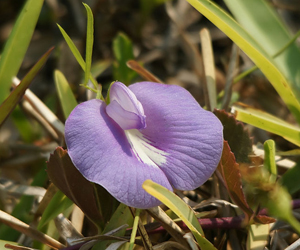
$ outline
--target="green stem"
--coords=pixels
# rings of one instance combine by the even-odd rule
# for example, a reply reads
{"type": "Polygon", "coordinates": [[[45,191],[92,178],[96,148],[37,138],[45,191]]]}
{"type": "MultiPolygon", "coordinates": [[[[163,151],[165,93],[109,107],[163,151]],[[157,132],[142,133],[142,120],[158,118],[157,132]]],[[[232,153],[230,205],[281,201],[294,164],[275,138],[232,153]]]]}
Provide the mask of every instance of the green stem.
{"type": "Polygon", "coordinates": [[[289,42],[278,51],[278,52],[273,55],[273,58],[276,58],[278,56],[291,45],[293,44],[300,35],[300,29],[289,42]]]}
{"type": "Polygon", "coordinates": [[[80,86],[84,87],[89,90],[93,92],[98,94],[98,90],[96,90],[86,85],[82,84],[80,84],[80,86]]]}
{"type": "Polygon", "coordinates": [[[292,214],[286,218],[285,219],[295,230],[298,234],[299,236],[300,234],[300,223],[292,214]]]}
{"type": "Polygon", "coordinates": [[[133,225],[130,241],[129,250],[133,250],[134,245],[135,241],[136,234],[138,227],[139,217],[141,210],[142,209],[136,209],[134,222],[133,225]]]}

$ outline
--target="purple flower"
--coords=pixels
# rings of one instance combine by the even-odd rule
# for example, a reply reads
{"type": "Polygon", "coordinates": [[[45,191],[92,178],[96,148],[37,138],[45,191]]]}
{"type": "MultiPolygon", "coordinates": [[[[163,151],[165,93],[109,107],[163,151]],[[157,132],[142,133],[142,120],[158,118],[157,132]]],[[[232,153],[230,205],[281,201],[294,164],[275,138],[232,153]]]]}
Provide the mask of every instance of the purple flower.
{"type": "Polygon", "coordinates": [[[223,144],[223,128],[220,122],[213,113],[203,110],[189,92],[179,86],[171,85],[166,85],[150,82],[139,82],[128,87],[117,81],[111,86],[109,93],[110,102],[108,106],[104,101],[94,99],[80,104],[72,112],[66,122],[65,135],[68,152],[74,164],[86,179],[102,186],[118,200],[126,205],[139,208],[148,208],[159,205],[159,201],[144,191],[141,186],[145,180],[149,179],[171,190],[175,188],[181,190],[192,190],[203,184],[215,171],[221,156],[223,144]]]}

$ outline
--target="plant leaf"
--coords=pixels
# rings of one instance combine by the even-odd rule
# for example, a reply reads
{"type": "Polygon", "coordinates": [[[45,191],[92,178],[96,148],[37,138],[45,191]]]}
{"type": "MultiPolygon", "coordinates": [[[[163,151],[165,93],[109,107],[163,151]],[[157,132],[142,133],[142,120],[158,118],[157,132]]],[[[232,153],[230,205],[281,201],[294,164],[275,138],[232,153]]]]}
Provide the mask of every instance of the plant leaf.
{"type": "Polygon", "coordinates": [[[129,85],[137,75],[136,73],[127,67],[126,63],[130,60],[134,59],[132,42],[130,40],[125,34],[121,33],[119,33],[115,39],[113,41],[113,50],[116,60],[114,64],[113,71],[114,79],[122,82],[126,85],[129,85]]]}
{"type": "Polygon", "coordinates": [[[8,94],[11,86],[12,78],[17,75],[22,62],[28,47],[37,22],[44,0],[28,0],[19,15],[11,33],[7,41],[1,56],[0,63],[0,81],[1,85],[0,98],[0,104],[4,101],[8,94]]]}
{"type": "Polygon", "coordinates": [[[94,34],[94,22],[92,10],[90,8],[87,4],[83,3],[87,13],[87,24],[86,43],[86,59],[85,64],[86,62],[85,73],[85,78],[84,85],[86,85],[88,83],[89,77],[91,71],[92,57],[93,48],[94,34]]]}
{"type": "Polygon", "coordinates": [[[219,110],[215,109],[214,113],[219,119],[223,125],[223,132],[224,138],[228,143],[232,152],[233,152],[237,162],[249,162],[249,160],[248,156],[252,151],[252,139],[251,139],[248,131],[247,131],[242,123],[237,121],[233,115],[223,110],[219,110]]]}
{"type": "Polygon", "coordinates": [[[166,213],[164,210],[163,210],[158,206],[159,207],[155,207],[148,209],[147,210],[147,211],[155,220],[156,221],[172,236],[172,238],[183,246],[188,247],[188,245],[187,241],[183,237],[185,233],[176,223],[175,220],[171,219],[166,213]]]}
{"type": "MultiPolygon", "coordinates": [[[[293,37],[278,15],[275,9],[267,2],[263,0],[250,1],[246,0],[224,0],[227,6],[233,14],[235,18],[260,45],[269,56],[273,56],[285,46],[293,37]]],[[[298,66],[300,63],[300,50],[294,42],[284,50],[278,57],[274,58],[274,61],[288,80],[290,80],[293,86],[297,88],[299,95],[300,85],[300,70],[298,66]]]]}
{"type": "Polygon", "coordinates": [[[233,105],[232,109],[233,109],[236,119],[254,126],[272,133],[279,135],[298,146],[300,146],[300,129],[297,127],[290,124],[285,121],[280,119],[261,110],[255,109],[250,107],[243,104],[238,103],[238,104],[233,105]]]}
{"type": "Polygon", "coordinates": [[[195,237],[201,249],[210,250],[216,250],[212,243],[207,240],[204,236],[203,231],[195,215],[193,210],[183,201],[177,196],[175,194],[164,187],[150,180],[146,180],[143,184],[142,187],[150,194],[162,202],[172,210],[189,228],[195,237]]]}
{"type": "Polygon", "coordinates": [[[204,28],[200,31],[201,48],[202,50],[203,62],[204,70],[206,81],[206,86],[208,94],[209,105],[209,109],[210,111],[214,110],[217,106],[216,84],[215,65],[214,61],[214,57],[211,37],[208,29],[204,28]]]}
{"type": "Polygon", "coordinates": [[[94,78],[96,78],[102,74],[107,68],[111,66],[112,62],[109,60],[100,60],[102,61],[95,62],[91,67],[91,73],[94,78]]]}
{"type": "Polygon", "coordinates": [[[264,166],[266,170],[270,173],[270,177],[269,181],[275,183],[275,182],[277,178],[277,168],[275,160],[275,142],[272,140],[266,140],[264,144],[264,153],[265,151],[264,160],[264,166]]]}
{"type": "Polygon", "coordinates": [[[280,179],[280,182],[283,187],[285,187],[290,194],[293,194],[300,190],[300,184],[299,180],[300,172],[300,162],[296,162],[298,163],[292,168],[285,172],[280,179]]]}
{"type": "Polygon", "coordinates": [[[0,108],[0,127],[12,111],[16,106],[23,96],[26,90],[27,89],[34,78],[38,73],[42,67],[44,65],[50,54],[54,48],[51,48],[45,53],[31,69],[26,75],[21,82],[11,93],[1,105],[0,108]]]}
{"type": "MultiPolygon", "coordinates": [[[[71,39],[61,26],[58,23],[57,25],[58,27],[70,49],[77,61],[85,73],[86,69],[86,64],[77,48],[71,39]]],[[[94,86],[98,86],[98,84],[96,80],[95,80],[91,74],[90,72],[89,74],[89,78],[93,84],[94,86]]]]}
{"type": "Polygon", "coordinates": [[[92,184],[83,177],[73,164],[66,150],[60,147],[58,147],[50,157],[49,161],[47,163],[47,170],[50,180],[68,197],[90,218],[92,222],[101,227],[103,226],[102,219],[97,205],[97,201],[94,192],[94,188],[92,184]]]}
{"type": "MultiPolygon", "coordinates": [[[[26,223],[29,223],[31,219],[28,215],[32,208],[34,200],[34,197],[25,195],[23,195],[20,200],[19,202],[14,208],[11,214],[13,216],[17,218],[26,223]]],[[[0,227],[0,231],[1,239],[6,240],[13,241],[17,241],[20,236],[21,233],[1,223],[0,227]]],[[[45,163],[43,163],[43,167],[35,176],[31,184],[31,186],[41,186],[41,187],[45,185],[47,181],[47,175],[45,171],[45,163]]]]}
{"type": "Polygon", "coordinates": [[[207,18],[214,24],[239,46],[249,57],[261,70],[271,83],[288,107],[295,117],[300,124],[300,104],[291,87],[290,83],[278,69],[273,60],[249,34],[246,30],[241,27],[236,21],[223,10],[217,6],[214,2],[207,0],[187,0],[191,5],[207,18]]]}
{"type": "Polygon", "coordinates": [[[53,197],[42,215],[41,219],[37,228],[40,230],[41,228],[52,220],[56,217],[61,213],[63,212],[72,205],[73,205],[73,202],[68,198],[60,191],[57,191],[57,192],[53,197]]]}
{"type": "MultiPolygon", "coordinates": [[[[218,170],[221,174],[225,183],[226,188],[231,198],[235,204],[239,206],[240,209],[244,212],[246,220],[244,221],[248,223],[253,216],[254,221],[258,223],[265,224],[269,223],[274,222],[274,219],[264,215],[258,215],[254,216],[254,212],[250,207],[246,199],[242,186],[241,175],[238,162],[236,163],[234,154],[231,151],[228,143],[224,140],[223,151],[222,156],[218,166],[218,170]]],[[[245,167],[249,170],[249,168],[245,167]]]]}
{"type": "MultiPolygon", "coordinates": [[[[104,235],[126,224],[130,227],[132,227],[133,223],[133,217],[127,205],[120,203],[118,207],[106,225],[102,233],[104,235]]],[[[97,242],[93,248],[94,249],[106,249],[107,245],[109,245],[112,241],[106,240],[108,241],[103,241],[97,242]]],[[[125,228],[113,234],[115,236],[124,236],[126,231],[126,228],[125,228]]]]}
{"type": "Polygon", "coordinates": [[[147,81],[155,82],[160,83],[162,83],[162,81],[155,76],[150,72],[147,70],[140,64],[137,61],[133,60],[128,60],[126,64],[129,68],[133,70],[143,78],[147,81]]]}
{"type": "Polygon", "coordinates": [[[54,75],[55,83],[59,98],[63,111],[65,119],[67,119],[67,118],[73,109],[76,107],[77,103],[77,102],[71,89],[70,86],[62,72],[58,71],[60,70],[55,70],[54,75]]]}
{"type": "Polygon", "coordinates": [[[218,170],[221,174],[224,180],[226,187],[231,198],[234,202],[237,206],[238,205],[248,218],[248,219],[252,216],[253,212],[251,208],[249,206],[246,200],[242,187],[241,176],[238,163],[236,163],[234,154],[231,151],[229,145],[227,141],[224,141],[222,157],[218,166],[218,170]]]}

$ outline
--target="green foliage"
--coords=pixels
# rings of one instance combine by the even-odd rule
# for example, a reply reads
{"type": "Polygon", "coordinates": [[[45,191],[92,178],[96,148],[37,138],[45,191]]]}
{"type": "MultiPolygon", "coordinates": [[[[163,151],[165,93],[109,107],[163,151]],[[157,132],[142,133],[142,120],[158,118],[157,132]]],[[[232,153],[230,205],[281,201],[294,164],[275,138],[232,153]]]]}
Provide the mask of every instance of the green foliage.
{"type": "Polygon", "coordinates": [[[0,240],[0,249],[8,249],[4,246],[7,244],[9,244],[15,246],[20,246],[18,243],[10,241],[0,240]]]}
{"type": "Polygon", "coordinates": [[[92,12],[90,8],[87,4],[83,3],[84,7],[86,8],[87,16],[87,24],[86,43],[86,59],[85,64],[86,62],[85,75],[85,79],[84,84],[85,86],[88,82],[90,73],[91,72],[92,58],[93,47],[94,37],[93,32],[94,34],[94,26],[93,21],[94,23],[92,12]]]}
{"type": "Polygon", "coordinates": [[[19,102],[23,96],[26,90],[29,86],[32,81],[37,74],[45,63],[53,49],[53,48],[46,52],[32,68],[26,75],[21,82],[12,92],[1,105],[0,108],[0,126],[1,126],[8,116],[19,102]]]}
{"type": "Polygon", "coordinates": [[[58,70],[57,69],[54,73],[54,75],[55,83],[59,98],[63,111],[65,119],[67,119],[67,118],[73,109],[76,107],[77,103],[73,93],[67,80],[63,74],[63,73],[58,70]]]}
{"type": "Polygon", "coordinates": [[[19,106],[16,106],[11,114],[11,117],[23,141],[27,143],[31,143],[32,142],[39,137],[39,131],[36,125],[39,125],[35,122],[30,122],[28,119],[28,118],[19,106]]]}
{"type": "MultiPolygon", "coordinates": [[[[33,205],[34,199],[34,197],[30,196],[23,195],[11,214],[13,216],[21,220],[26,223],[29,223],[32,219],[30,215],[29,215],[33,205]]],[[[0,226],[0,231],[1,239],[6,240],[13,241],[17,241],[18,237],[20,236],[20,232],[16,231],[13,229],[3,224],[1,225],[0,226]]],[[[41,170],[35,175],[33,180],[31,184],[31,186],[39,186],[43,187],[45,184],[48,178],[47,174],[45,170],[44,165],[41,170]]]]}
{"type": "Polygon", "coordinates": [[[295,166],[284,173],[280,179],[280,181],[281,185],[285,187],[290,194],[293,194],[300,190],[300,183],[299,179],[300,173],[300,162],[298,162],[295,166]]]}
{"type": "Polygon", "coordinates": [[[256,109],[243,105],[244,106],[237,105],[233,105],[233,108],[236,119],[249,124],[265,130],[281,136],[287,140],[293,143],[298,146],[300,146],[300,130],[299,128],[280,119],[261,110],[256,109]]]}
{"type": "MultiPolygon", "coordinates": [[[[239,164],[236,163],[234,154],[232,153],[228,144],[225,140],[224,142],[222,156],[217,170],[221,175],[223,177],[224,183],[229,194],[234,203],[244,212],[245,216],[245,223],[251,222],[249,220],[254,220],[256,222],[264,224],[265,223],[269,223],[273,221],[273,219],[266,216],[259,215],[255,215],[252,209],[249,205],[244,193],[242,186],[242,182],[240,169],[239,164]]],[[[253,175],[246,172],[246,176],[243,175],[244,178],[253,175]]]]}
{"type": "Polygon", "coordinates": [[[120,81],[126,85],[127,85],[131,84],[136,77],[137,75],[136,73],[127,67],[127,61],[134,59],[132,42],[130,40],[125,34],[121,33],[119,33],[113,42],[113,50],[116,60],[114,64],[113,65],[113,75],[114,79],[120,81]]]}
{"type": "Polygon", "coordinates": [[[244,193],[242,187],[241,176],[239,168],[239,165],[236,163],[234,154],[232,153],[228,144],[226,141],[224,141],[223,150],[222,156],[218,167],[218,170],[221,174],[224,180],[226,187],[231,198],[234,202],[245,214],[248,218],[248,219],[253,215],[253,211],[252,210],[249,206],[244,195],[244,193]]]}
{"type": "MultiPolygon", "coordinates": [[[[120,227],[127,224],[130,228],[133,224],[133,217],[128,207],[128,206],[125,205],[121,203],[111,217],[109,221],[102,232],[103,235],[120,227]]],[[[106,248],[109,244],[113,242],[114,241],[101,241],[97,243],[96,243],[92,249],[94,250],[101,249],[106,249],[106,248]]],[[[114,236],[124,236],[126,231],[125,227],[124,229],[121,230],[115,233],[114,236]]]]}
{"type": "Polygon", "coordinates": [[[206,250],[214,250],[216,249],[211,242],[205,239],[203,231],[195,215],[193,210],[182,200],[172,192],[160,185],[150,180],[146,180],[143,184],[143,188],[150,194],[162,202],[172,210],[189,228],[195,237],[201,249],[206,250]]]}
{"type": "Polygon", "coordinates": [[[140,209],[136,209],[135,216],[133,224],[132,231],[129,244],[129,250],[133,250],[136,237],[137,229],[138,231],[138,226],[140,218],[140,214],[141,210],[140,209]]]}
{"type": "Polygon", "coordinates": [[[265,157],[264,158],[264,167],[270,175],[269,182],[271,183],[275,183],[277,176],[277,168],[275,160],[275,142],[272,140],[266,140],[264,144],[265,157]]]}
{"type": "MultiPolygon", "coordinates": [[[[102,229],[105,223],[104,219],[100,213],[98,205],[98,201],[95,195],[94,186],[82,176],[80,172],[76,169],[68,155],[66,150],[65,150],[60,147],[59,146],[51,156],[47,164],[47,170],[50,180],[68,197],[78,206],[79,206],[84,213],[100,228],[98,229],[102,229]]],[[[105,205],[109,206],[110,204],[107,199],[105,205]]]]}
{"type": "MultiPolygon", "coordinates": [[[[300,163],[283,175],[280,182],[276,182],[277,172],[275,157],[275,143],[271,139],[264,143],[265,154],[264,165],[256,166],[254,173],[248,166],[248,156],[252,150],[252,141],[240,120],[280,136],[300,147],[300,129],[264,112],[244,106],[234,105],[235,115],[230,115],[224,111],[214,111],[215,115],[220,119],[224,127],[224,144],[222,157],[217,170],[221,177],[232,200],[243,212],[246,218],[245,223],[273,223],[273,218],[256,214],[246,197],[242,185],[242,176],[247,184],[247,190],[251,190],[257,200],[256,208],[261,205],[268,208],[270,215],[289,222],[300,234],[300,226],[291,213],[291,199],[290,195],[300,190],[299,178],[300,172],[300,163]],[[241,165],[246,165],[246,171],[241,171],[241,165]]],[[[299,72],[300,52],[291,36],[271,7],[263,0],[250,1],[244,0],[224,0],[238,22],[226,13],[211,0],[186,0],[218,27],[244,51],[262,71],[275,88],[300,124],[300,106],[299,102],[300,76],[299,72]],[[272,58],[284,45],[285,49],[278,57],[272,58]]],[[[55,234],[53,219],[63,211],[68,216],[71,212],[73,203],[79,206],[84,213],[98,227],[98,233],[106,234],[125,224],[133,226],[133,217],[128,207],[115,200],[105,189],[86,180],[74,166],[65,149],[58,147],[50,158],[47,164],[47,172],[51,180],[61,191],[57,192],[42,215],[38,229],[51,236],[55,234]]],[[[0,62],[0,126],[16,106],[32,80],[46,61],[51,51],[47,52],[24,78],[19,86],[9,93],[12,77],[17,74],[33,33],[43,2],[39,0],[28,0],[17,21],[4,49],[0,62]]],[[[163,187],[147,179],[143,185],[144,189],[167,206],[189,227],[201,248],[205,250],[216,249],[205,237],[194,211],[180,198],[163,187]]],[[[95,78],[111,65],[111,61],[101,61],[93,66],[92,59],[94,36],[93,15],[89,6],[83,3],[87,14],[87,26],[85,60],[63,28],[58,26],[70,49],[85,73],[83,85],[95,92],[100,93],[98,84],[95,78]],[[89,79],[93,84],[93,88],[88,86],[89,79]]],[[[127,61],[134,59],[132,42],[125,34],[119,33],[112,43],[115,60],[113,66],[113,77],[127,85],[132,84],[138,74],[127,67],[127,61]]],[[[56,70],[54,76],[56,86],[64,117],[66,119],[77,104],[75,97],[65,77],[60,71],[56,70]]],[[[12,215],[28,223],[33,219],[29,215],[35,198],[27,196],[22,196],[19,203],[15,206],[12,215]]],[[[167,0],[140,0],[143,15],[148,18],[154,7],[165,2],[167,0]]],[[[16,241],[20,233],[0,224],[0,239],[16,241]]],[[[17,121],[24,140],[30,143],[35,135],[28,132],[31,128],[23,122],[24,118],[17,121]]],[[[43,186],[46,180],[46,173],[43,168],[34,178],[32,185],[43,186]]],[[[109,239],[94,244],[93,249],[104,249],[114,241],[109,239]]],[[[137,210],[136,222],[132,231],[131,248],[133,248],[140,210],[137,210]]],[[[114,234],[118,236],[125,236],[125,228],[114,234]]],[[[39,243],[35,243],[35,248],[46,249],[39,243]]]]}
{"type": "MultiPolygon", "coordinates": [[[[277,14],[275,9],[267,1],[261,0],[250,1],[246,0],[224,0],[227,6],[235,18],[243,27],[257,42],[261,47],[269,56],[273,56],[293,38],[288,29],[277,14]]],[[[298,66],[300,63],[300,50],[294,42],[277,57],[273,59],[276,65],[291,85],[295,94],[299,100],[300,94],[300,70],[298,66]]]]}
{"type": "MultiPolygon", "coordinates": [[[[57,25],[61,32],[72,53],[81,67],[84,71],[85,73],[86,68],[86,64],[84,60],[79,51],[71,39],[61,26],[58,23],[57,25]]],[[[89,74],[89,78],[93,84],[94,88],[97,89],[98,84],[96,80],[93,78],[91,74],[89,74]]],[[[95,92],[97,92],[96,89],[95,92]]]]}
{"type": "Polygon", "coordinates": [[[40,229],[45,225],[55,218],[58,215],[63,212],[72,205],[73,205],[73,202],[69,199],[60,191],[58,191],[54,196],[48,205],[43,214],[38,226],[38,229],[40,229]]]}
{"type": "Polygon", "coordinates": [[[11,85],[12,78],[17,75],[18,72],[30,42],[33,33],[41,10],[43,4],[43,0],[27,0],[27,1],[20,14],[7,41],[1,56],[0,65],[0,103],[2,103],[8,95],[11,85]],[[23,31],[26,30],[26,32],[23,31]]]}
{"type": "Polygon", "coordinates": [[[297,220],[293,215],[292,212],[291,197],[287,190],[278,183],[274,183],[269,177],[269,173],[267,173],[262,169],[257,168],[251,175],[247,175],[245,179],[247,183],[247,187],[253,197],[254,202],[256,207],[261,206],[267,208],[269,215],[285,221],[291,225],[297,232],[299,235],[300,231],[300,224],[297,220]]]}
{"type": "Polygon", "coordinates": [[[271,83],[286,104],[299,123],[300,121],[300,104],[294,92],[293,92],[291,84],[287,78],[281,73],[276,64],[273,58],[267,54],[253,37],[241,26],[230,16],[215,4],[215,3],[208,0],[187,0],[190,4],[213,23],[240,47],[249,57],[261,70],[271,83]]]}
{"type": "Polygon", "coordinates": [[[110,62],[112,61],[107,60],[104,60],[96,62],[92,65],[91,69],[91,73],[94,78],[95,78],[101,75],[106,69],[110,67],[112,63],[110,62]]]}
{"type": "MultiPolygon", "coordinates": [[[[55,212],[56,214],[58,210],[61,210],[60,214],[61,213],[67,218],[69,217],[74,208],[73,203],[60,192],[57,192],[54,196],[49,204],[49,205],[53,206],[61,197],[61,202],[58,203],[59,209],[58,208],[54,208],[55,211],[49,211],[48,208],[44,211],[46,212],[47,211],[49,218],[48,216],[47,222],[42,225],[39,222],[38,229],[39,231],[53,238],[58,240],[60,236],[59,232],[57,228],[53,219],[55,219],[57,215],[55,217],[55,212]],[[68,203],[72,204],[70,205],[70,207],[68,203]],[[60,198],[57,197],[60,196],[60,198]],[[57,201],[52,201],[55,200],[57,201]]],[[[53,248],[51,248],[47,245],[46,245],[39,241],[34,241],[32,246],[36,249],[45,250],[50,250],[53,248]]],[[[43,214],[42,217],[44,216],[43,214]]]]}
{"type": "Polygon", "coordinates": [[[247,131],[242,123],[237,121],[234,116],[228,113],[223,110],[214,110],[214,113],[219,119],[222,123],[224,128],[223,129],[223,134],[224,138],[228,143],[232,152],[233,152],[237,162],[249,162],[249,160],[248,156],[252,151],[252,139],[251,139],[248,131],[247,131]]]}

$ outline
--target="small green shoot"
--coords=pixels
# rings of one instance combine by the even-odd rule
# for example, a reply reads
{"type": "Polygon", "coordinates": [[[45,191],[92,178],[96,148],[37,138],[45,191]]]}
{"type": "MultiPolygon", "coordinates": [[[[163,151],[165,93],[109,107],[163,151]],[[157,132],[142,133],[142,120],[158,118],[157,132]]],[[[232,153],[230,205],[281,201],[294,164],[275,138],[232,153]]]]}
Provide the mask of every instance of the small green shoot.
{"type": "Polygon", "coordinates": [[[139,216],[141,211],[140,209],[136,209],[135,216],[134,220],[133,225],[132,231],[129,244],[129,250],[133,250],[136,236],[137,231],[140,217],[139,216]]]}
{"type": "MultiPolygon", "coordinates": [[[[61,26],[58,23],[57,25],[61,32],[65,40],[73,54],[79,64],[84,71],[85,73],[86,68],[86,64],[83,59],[80,53],[75,45],[71,39],[61,26]]],[[[94,87],[95,88],[91,88],[88,86],[83,86],[86,88],[96,93],[98,92],[98,84],[96,80],[92,77],[91,72],[89,75],[89,79],[90,79],[94,87]]]]}
{"type": "Polygon", "coordinates": [[[264,167],[270,175],[269,179],[270,183],[275,183],[277,176],[277,168],[275,160],[275,142],[272,140],[266,140],[264,144],[264,150],[265,154],[264,161],[264,167]]]}
{"type": "Polygon", "coordinates": [[[83,3],[87,13],[87,24],[86,43],[86,59],[85,64],[86,62],[85,73],[85,78],[84,85],[86,86],[88,82],[91,70],[92,58],[93,47],[94,35],[94,23],[92,10],[90,8],[87,4],[83,3]]]}

